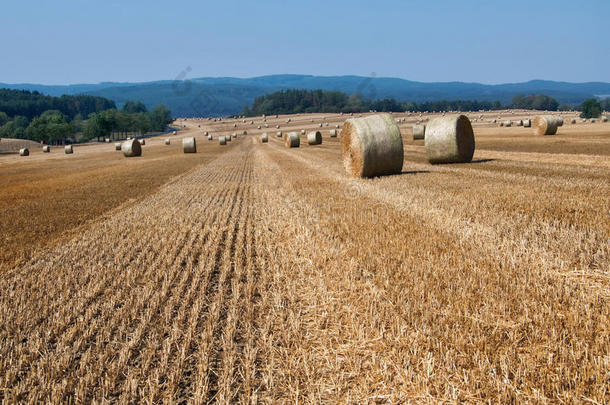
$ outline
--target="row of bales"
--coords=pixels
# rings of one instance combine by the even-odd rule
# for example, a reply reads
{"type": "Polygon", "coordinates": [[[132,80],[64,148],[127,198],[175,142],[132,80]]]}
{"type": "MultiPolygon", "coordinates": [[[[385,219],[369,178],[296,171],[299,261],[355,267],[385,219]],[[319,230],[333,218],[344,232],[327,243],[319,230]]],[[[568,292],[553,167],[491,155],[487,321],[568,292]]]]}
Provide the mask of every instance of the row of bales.
{"type": "MultiPolygon", "coordinates": [[[[71,145],[65,145],[64,148],[64,153],[67,154],[73,154],[74,150],[73,145],[69,144],[71,145]]],[[[19,151],[19,155],[22,156],[29,156],[30,153],[29,148],[21,148],[19,151]]],[[[45,153],[50,153],[51,149],[49,145],[43,145],[42,150],[45,153]]]]}

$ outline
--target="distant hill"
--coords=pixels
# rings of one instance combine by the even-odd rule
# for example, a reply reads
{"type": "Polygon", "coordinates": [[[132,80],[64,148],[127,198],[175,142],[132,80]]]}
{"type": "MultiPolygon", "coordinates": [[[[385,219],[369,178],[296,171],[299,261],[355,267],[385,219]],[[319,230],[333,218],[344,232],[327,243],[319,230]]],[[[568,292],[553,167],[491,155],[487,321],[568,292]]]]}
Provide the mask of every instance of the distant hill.
{"type": "Polygon", "coordinates": [[[106,97],[113,100],[120,108],[126,100],[140,100],[150,109],[161,102],[170,108],[174,116],[203,116],[238,114],[245,105],[251,105],[256,97],[284,89],[312,89],[335,90],[351,94],[358,92],[366,99],[394,98],[399,101],[477,100],[498,101],[508,104],[516,94],[546,94],[556,99],[563,104],[579,104],[587,98],[594,97],[607,97],[610,93],[610,83],[599,82],[581,83],[573,83],[537,80],[521,83],[490,85],[475,83],[451,82],[425,83],[396,78],[372,78],[357,76],[271,75],[244,79],[227,77],[194,79],[184,82],[176,82],[169,80],[141,83],[121,83],[111,82],[95,84],[80,84],[65,86],[54,86],[31,84],[0,84],[2,88],[35,90],[49,95],[76,94],[81,93],[106,97]]]}

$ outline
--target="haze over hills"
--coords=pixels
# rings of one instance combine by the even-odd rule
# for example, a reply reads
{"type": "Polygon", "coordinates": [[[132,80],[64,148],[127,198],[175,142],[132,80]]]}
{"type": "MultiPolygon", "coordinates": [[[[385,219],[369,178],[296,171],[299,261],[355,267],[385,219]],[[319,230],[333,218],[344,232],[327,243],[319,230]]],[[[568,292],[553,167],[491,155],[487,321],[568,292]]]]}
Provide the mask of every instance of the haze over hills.
{"type": "Polygon", "coordinates": [[[140,83],[105,82],[96,84],[54,85],[26,84],[8,84],[0,83],[1,88],[32,90],[55,96],[66,94],[86,94],[106,97],[112,99],[120,107],[127,100],[140,100],[150,109],[161,102],[171,109],[174,116],[211,116],[235,114],[241,112],[244,106],[251,105],[256,97],[284,89],[318,89],[342,91],[348,94],[359,93],[366,99],[394,98],[399,101],[474,100],[498,101],[509,104],[515,94],[546,94],[557,99],[562,104],[579,104],[584,100],[591,97],[607,98],[610,93],[610,83],[600,82],[576,83],[536,80],[520,83],[490,85],[477,83],[451,82],[419,82],[396,78],[385,78],[354,76],[317,76],[288,74],[290,75],[274,75],[246,78],[221,77],[215,78],[199,78],[182,81],[168,80],[140,83]]]}

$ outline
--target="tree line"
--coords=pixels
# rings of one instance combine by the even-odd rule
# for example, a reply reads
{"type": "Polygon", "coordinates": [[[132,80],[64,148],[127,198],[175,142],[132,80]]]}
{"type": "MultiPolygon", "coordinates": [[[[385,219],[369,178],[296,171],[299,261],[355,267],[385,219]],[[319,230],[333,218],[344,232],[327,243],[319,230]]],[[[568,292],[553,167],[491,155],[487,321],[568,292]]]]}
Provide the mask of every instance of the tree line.
{"type": "MultiPolygon", "coordinates": [[[[267,114],[289,114],[323,112],[333,113],[342,112],[346,113],[372,111],[387,112],[414,111],[419,112],[495,110],[506,109],[522,109],[555,111],[559,109],[582,109],[584,104],[580,106],[562,105],[554,98],[544,94],[536,95],[527,95],[519,94],[514,97],[511,104],[504,105],[499,101],[458,100],[450,101],[446,100],[418,102],[399,102],[394,99],[370,100],[365,100],[357,93],[350,95],[337,91],[315,90],[290,90],[279,91],[255,98],[253,105],[244,107],[241,115],[252,116],[267,114]]],[[[607,110],[610,100],[605,100],[601,108],[607,110]]]]}
{"type": "Polygon", "coordinates": [[[59,144],[68,141],[86,141],[96,138],[117,138],[124,137],[126,133],[137,133],[142,134],[153,131],[163,131],[172,120],[170,109],[160,104],[149,112],[144,104],[138,101],[127,101],[119,111],[113,101],[104,98],[84,95],[53,97],[34,92],[15,90],[0,89],[0,137],[28,139],[51,144],[59,144]]]}

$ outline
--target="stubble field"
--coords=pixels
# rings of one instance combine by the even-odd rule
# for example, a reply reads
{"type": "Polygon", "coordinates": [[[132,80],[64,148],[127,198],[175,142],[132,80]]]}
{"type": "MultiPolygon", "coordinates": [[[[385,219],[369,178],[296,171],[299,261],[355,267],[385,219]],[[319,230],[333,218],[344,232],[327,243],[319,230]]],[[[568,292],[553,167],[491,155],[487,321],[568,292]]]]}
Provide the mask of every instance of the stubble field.
{"type": "Polygon", "coordinates": [[[190,120],[176,122],[188,126],[165,147],[162,138],[148,140],[141,158],[126,159],[109,144],[76,148],[74,155],[33,153],[31,157],[0,156],[0,229],[2,233],[0,295],[0,399],[9,402],[172,402],[271,403],[532,402],[603,403],[610,400],[610,124],[565,124],[555,136],[535,137],[527,127],[501,128],[473,120],[477,149],[471,164],[429,165],[422,141],[411,140],[412,115],[400,125],[406,150],[402,174],[372,179],[351,179],[344,174],[338,138],[329,138],[328,131],[348,117],[332,113],[268,118],[269,128],[255,129],[264,122],[190,120]],[[303,135],[299,149],[285,149],[274,125],[282,131],[319,128],[324,135],[322,146],[308,146],[303,135]],[[196,134],[198,154],[182,155],[180,137],[196,134]],[[248,130],[226,146],[218,145],[217,136],[248,130]],[[269,144],[259,142],[261,132],[269,133],[269,144]],[[211,131],[214,141],[205,140],[202,130],[211,131]]]}

